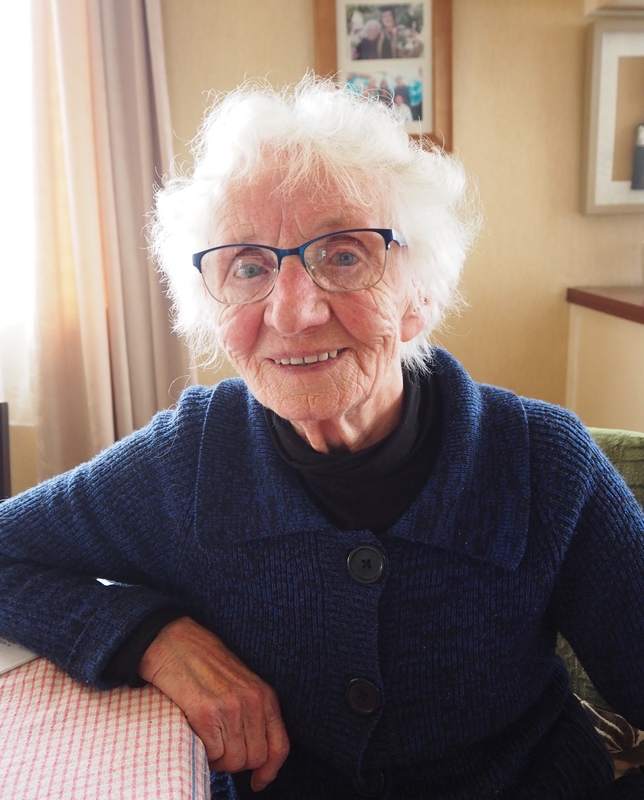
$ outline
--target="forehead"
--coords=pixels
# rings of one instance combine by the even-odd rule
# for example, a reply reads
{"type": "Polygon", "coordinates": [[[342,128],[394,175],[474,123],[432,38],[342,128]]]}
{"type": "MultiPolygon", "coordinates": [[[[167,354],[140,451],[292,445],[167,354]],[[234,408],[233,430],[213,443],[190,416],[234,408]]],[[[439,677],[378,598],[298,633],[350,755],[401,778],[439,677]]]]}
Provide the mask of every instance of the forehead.
{"type": "Polygon", "coordinates": [[[313,180],[301,181],[292,186],[286,184],[282,173],[278,169],[263,173],[252,181],[231,186],[225,195],[217,213],[216,233],[218,237],[225,237],[227,241],[256,241],[268,244],[277,244],[285,238],[296,238],[295,244],[324,233],[354,227],[387,227],[383,204],[375,200],[364,203],[347,195],[337,183],[327,176],[313,180]]]}

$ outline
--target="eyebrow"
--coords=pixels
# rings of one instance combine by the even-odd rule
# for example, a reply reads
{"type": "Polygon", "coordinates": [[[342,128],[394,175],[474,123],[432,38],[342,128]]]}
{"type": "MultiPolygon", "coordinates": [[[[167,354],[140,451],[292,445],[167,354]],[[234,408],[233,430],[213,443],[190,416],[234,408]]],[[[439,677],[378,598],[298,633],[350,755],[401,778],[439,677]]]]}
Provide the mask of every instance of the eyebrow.
{"type": "MultiPolygon", "coordinates": [[[[349,223],[346,217],[331,217],[323,220],[313,228],[314,233],[301,241],[305,242],[327,234],[356,228],[370,227],[365,223],[349,223]]],[[[263,238],[255,235],[255,226],[249,222],[247,226],[240,228],[242,232],[235,241],[230,240],[225,244],[236,244],[241,243],[261,245],[267,245],[263,238]]]]}
{"type": "Polygon", "coordinates": [[[345,230],[355,227],[364,227],[360,225],[347,224],[347,218],[334,217],[323,221],[321,225],[316,227],[317,232],[316,235],[324,235],[322,230],[326,229],[329,232],[333,232],[345,230]]]}

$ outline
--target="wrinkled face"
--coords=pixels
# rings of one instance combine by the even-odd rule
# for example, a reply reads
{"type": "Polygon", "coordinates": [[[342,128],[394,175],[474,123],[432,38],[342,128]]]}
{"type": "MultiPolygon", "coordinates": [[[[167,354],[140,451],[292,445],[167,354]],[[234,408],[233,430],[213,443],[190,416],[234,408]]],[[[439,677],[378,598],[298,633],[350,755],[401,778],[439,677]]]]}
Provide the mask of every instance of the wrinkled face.
{"type": "MultiPolygon", "coordinates": [[[[316,287],[297,256],[285,257],[273,292],[263,300],[239,306],[214,306],[219,340],[229,360],[261,403],[290,421],[312,422],[353,416],[371,425],[382,411],[402,396],[402,377],[398,345],[420,333],[422,322],[406,307],[401,276],[404,251],[392,243],[384,277],[374,288],[335,294],[316,287]]],[[[343,202],[339,190],[299,187],[286,195],[279,189],[280,175],[270,171],[250,185],[231,192],[217,220],[217,244],[248,242],[289,249],[321,235],[345,229],[365,227],[388,227],[390,223],[378,205],[366,210],[343,202]]]]}
{"type": "Polygon", "coordinates": [[[372,22],[372,24],[367,24],[365,28],[365,32],[366,38],[373,41],[377,39],[380,33],[381,27],[377,22],[372,22]]]}

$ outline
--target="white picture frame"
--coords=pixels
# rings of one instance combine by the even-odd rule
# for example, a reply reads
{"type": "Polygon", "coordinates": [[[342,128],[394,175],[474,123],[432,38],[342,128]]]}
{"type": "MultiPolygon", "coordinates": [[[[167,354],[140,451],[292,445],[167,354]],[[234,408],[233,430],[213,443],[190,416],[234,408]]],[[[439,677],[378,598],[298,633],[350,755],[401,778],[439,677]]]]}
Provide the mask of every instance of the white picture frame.
{"type": "MultiPolygon", "coordinates": [[[[632,189],[630,180],[614,178],[614,168],[616,153],[616,136],[618,97],[619,62],[621,58],[631,58],[644,59],[644,17],[620,17],[616,18],[601,18],[591,23],[588,31],[586,105],[584,155],[583,210],[587,213],[640,213],[644,211],[644,190],[632,189]]],[[[642,97],[642,117],[640,121],[644,124],[644,91],[642,97]]],[[[633,155],[636,141],[633,136],[633,155]]]]}

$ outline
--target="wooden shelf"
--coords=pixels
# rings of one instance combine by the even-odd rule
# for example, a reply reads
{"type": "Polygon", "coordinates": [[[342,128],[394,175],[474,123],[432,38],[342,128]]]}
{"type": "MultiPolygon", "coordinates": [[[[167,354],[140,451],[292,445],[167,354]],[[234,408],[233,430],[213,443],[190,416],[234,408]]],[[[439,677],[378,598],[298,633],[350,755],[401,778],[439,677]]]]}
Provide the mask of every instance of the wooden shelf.
{"type": "Polygon", "coordinates": [[[639,323],[644,324],[644,285],[636,286],[588,287],[576,287],[568,288],[566,298],[568,302],[602,312],[611,315],[639,323]]]}
{"type": "Polygon", "coordinates": [[[588,14],[598,10],[612,11],[627,10],[631,11],[644,8],[644,0],[585,0],[585,13],[588,14]]]}

